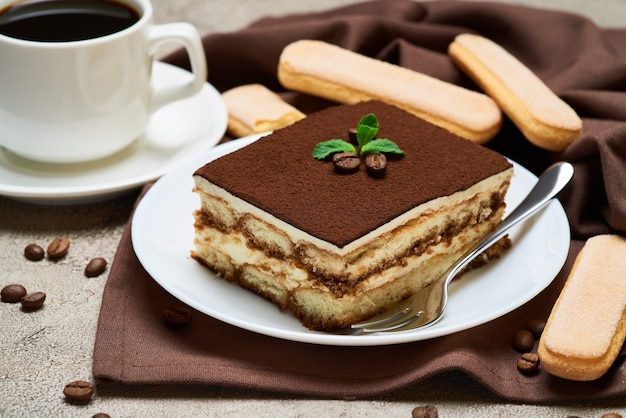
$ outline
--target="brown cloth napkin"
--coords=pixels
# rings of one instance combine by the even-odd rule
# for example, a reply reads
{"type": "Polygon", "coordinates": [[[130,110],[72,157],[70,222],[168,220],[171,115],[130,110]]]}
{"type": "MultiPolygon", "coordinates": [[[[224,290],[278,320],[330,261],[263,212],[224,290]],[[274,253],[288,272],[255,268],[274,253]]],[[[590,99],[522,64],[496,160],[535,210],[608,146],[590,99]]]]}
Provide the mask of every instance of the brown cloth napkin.
{"type": "MultiPolygon", "coordinates": [[[[570,399],[587,399],[626,395],[626,371],[621,360],[602,378],[593,382],[572,382],[554,377],[542,371],[533,376],[524,376],[515,369],[519,355],[511,346],[512,335],[531,319],[546,318],[585,239],[595,234],[626,231],[626,30],[600,29],[583,17],[565,13],[492,3],[443,1],[420,3],[406,0],[386,0],[359,4],[322,13],[263,19],[240,32],[208,35],[203,39],[209,66],[209,81],[221,91],[240,84],[257,82],[283,94],[286,99],[307,113],[328,106],[329,102],[283,90],[275,77],[279,54],[287,43],[304,38],[324,40],[471,88],[477,88],[449,61],[445,50],[457,33],[477,32],[501,44],[539,75],[558,95],[571,104],[584,120],[584,136],[561,154],[545,152],[529,144],[508,120],[499,135],[488,145],[537,173],[556,160],[567,160],[575,164],[576,176],[560,197],[569,217],[574,238],[566,265],[552,284],[536,298],[506,316],[466,331],[426,341],[382,347],[333,347],[285,341],[242,330],[196,312],[188,326],[180,329],[167,328],[161,318],[162,309],[181,304],[153,281],[139,263],[133,251],[128,227],[125,231],[113,263],[103,297],[94,351],[93,372],[97,381],[133,384],[198,384],[217,385],[332,398],[368,397],[398,390],[438,374],[453,370],[464,372],[502,398],[523,402],[543,402],[570,399]]],[[[174,53],[168,61],[184,67],[188,65],[183,53],[174,53]]]]}

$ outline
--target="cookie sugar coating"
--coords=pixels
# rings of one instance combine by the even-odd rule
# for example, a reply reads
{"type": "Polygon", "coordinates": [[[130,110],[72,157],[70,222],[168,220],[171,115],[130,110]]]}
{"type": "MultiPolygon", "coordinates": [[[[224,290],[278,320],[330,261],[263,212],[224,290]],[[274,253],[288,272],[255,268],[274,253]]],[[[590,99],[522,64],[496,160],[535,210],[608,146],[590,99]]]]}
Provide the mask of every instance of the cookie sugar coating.
{"type": "Polygon", "coordinates": [[[471,34],[460,34],[449,47],[449,54],[454,63],[480,86],[488,95],[494,99],[530,142],[542,148],[553,151],[562,151],[582,134],[582,121],[573,109],[561,99],[538,77],[520,61],[499,45],[486,38],[471,34]]]}
{"type": "Polygon", "coordinates": [[[626,238],[615,235],[601,235],[589,239],[578,256],[562,291],[554,306],[541,338],[538,351],[544,369],[550,373],[563,378],[582,381],[595,380],[604,374],[610,368],[622,347],[626,334],[626,257],[626,238]]]}

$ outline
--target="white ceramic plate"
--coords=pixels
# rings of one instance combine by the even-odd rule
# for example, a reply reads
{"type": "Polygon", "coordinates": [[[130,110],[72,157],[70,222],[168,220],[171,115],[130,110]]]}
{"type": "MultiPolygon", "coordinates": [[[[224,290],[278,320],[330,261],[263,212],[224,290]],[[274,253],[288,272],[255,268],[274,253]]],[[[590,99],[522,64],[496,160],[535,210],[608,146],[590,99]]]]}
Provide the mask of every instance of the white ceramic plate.
{"type": "MultiPolygon", "coordinates": [[[[0,195],[36,203],[60,204],[77,203],[105,199],[142,185],[159,177],[183,161],[204,152],[215,145],[223,136],[227,123],[227,110],[219,92],[209,84],[205,84],[201,92],[192,97],[161,108],[153,114],[145,132],[136,142],[112,156],[92,162],[76,164],[51,164],[35,162],[18,157],[6,150],[0,148],[0,195]]],[[[156,86],[165,86],[178,83],[192,77],[190,73],[180,68],[161,62],[155,62],[153,69],[153,81],[156,86]]]]}
{"type": "MultiPolygon", "coordinates": [[[[258,137],[249,137],[221,145],[178,168],[157,181],[138,206],[132,224],[132,241],[138,258],[147,271],[164,289],[183,302],[206,314],[235,326],[263,334],[293,341],[330,345],[362,346],[396,344],[434,338],[470,328],[502,316],[530,300],[550,284],[563,265],[569,249],[570,235],[568,220],[559,201],[553,201],[530,221],[511,230],[512,247],[505,256],[480,269],[468,273],[451,287],[449,303],[445,315],[438,323],[426,329],[371,335],[339,335],[309,331],[287,312],[281,313],[277,307],[258,296],[218,277],[190,257],[194,235],[192,213],[199,205],[199,198],[192,192],[194,171],[208,161],[235,150],[253,141],[258,137]]],[[[533,174],[515,162],[515,174],[507,198],[508,208],[514,208],[538,180],[533,174]]]]}

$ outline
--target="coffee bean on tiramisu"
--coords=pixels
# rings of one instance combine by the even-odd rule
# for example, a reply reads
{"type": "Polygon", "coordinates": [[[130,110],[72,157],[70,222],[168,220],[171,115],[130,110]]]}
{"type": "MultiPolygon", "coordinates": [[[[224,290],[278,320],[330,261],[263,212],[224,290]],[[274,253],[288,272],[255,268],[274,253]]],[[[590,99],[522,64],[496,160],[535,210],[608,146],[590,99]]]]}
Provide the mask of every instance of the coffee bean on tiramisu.
{"type": "Polygon", "coordinates": [[[37,244],[33,243],[27,245],[24,249],[24,255],[28,260],[33,261],[38,261],[44,258],[45,254],[45,252],[43,248],[37,244]]]}
{"type": "Polygon", "coordinates": [[[357,171],[361,162],[359,156],[352,152],[341,152],[333,154],[332,159],[333,164],[334,168],[337,173],[345,174],[350,173],[357,171]]]}
{"type": "Polygon", "coordinates": [[[530,320],[526,326],[526,329],[530,331],[536,339],[540,338],[542,334],[546,324],[546,321],[539,319],[532,319],[534,320],[530,320]]]}
{"type": "Polygon", "coordinates": [[[33,292],[27,294],[22,298],[20,302],[24,310],[31,311],[39,309],[43,306],[47,295],[43,292],[33,292]]]}
{"type": "Polygon", "coordinates": [[[0,292],[0,301],[8,303],[15,303],[20,302],[27,293],[26,289],[22,285],[16,284],[11,284],[2,288],[0,292]]]}
{"type": "Polygon", "coordinates": [[[100,257],[96,257],[89,261],[85,268],[84,273],[85,277],[96,277],[103,273],[107,266],[107,262],[104,258],[100,257]]]}
{"type": "Polygon", "coordinates": [[[73,401],[80,401],[82,402],[90,400],[94,393],[94,385],[88,381],[77,380],[66,385],[63,391],[66,398],[73,401]]]}
{"type": "Polygon", "coordinates": [[[61,258],[67,254],[70,244],[70,238],[64,237],[54,239],[48,246],[47,251],[48,257],[55,260],[61,258]]]}
{"type": "Polygon", "coordinates": [[[348,134],[349,139],[351,143],[357,144],[357,133],[358,131],[356,127],[354,128],[349,129],[348,134]]]}
{"type": "Polygon", "coordinates": [[[192,310],[186,307],[181,306],[177,307],[166,308],[163,312],[163,316],[165,321],[167,325],[174,327],[181,327],[189,323],[191,319],[192,315],[192,310]]]}
{"type": "Polygon", "coordinates": [[[540,361],[538,355],[535,353],[525,353],[517,360],[517,368],[522,374],[529,375],[536,373],[538,370],[540,361]]]}
{"type": "Polygon", "coordinates": [[[512,344],[514,349],[519,352],[523,353],[531,351],[533,348],[535,340],[533,335],[529,330],[524,329],[516,332],[514,336],[512,344]]]}
{"type": "Polygon", "coordinates": [[[377,154],[368,154],[365,158],[365,163],[367,171],[371,175],[376,176],[380,176],[384,174],[387,164],[387,159],[385,155],[381,153],[377,154]]]}

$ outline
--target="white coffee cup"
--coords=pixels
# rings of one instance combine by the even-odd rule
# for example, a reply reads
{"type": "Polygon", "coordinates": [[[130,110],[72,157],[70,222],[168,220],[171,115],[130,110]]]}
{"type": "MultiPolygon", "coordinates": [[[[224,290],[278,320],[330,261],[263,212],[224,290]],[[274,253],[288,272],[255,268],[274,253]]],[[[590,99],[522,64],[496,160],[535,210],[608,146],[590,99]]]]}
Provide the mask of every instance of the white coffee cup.
{"type": "MultiPolygon", "coordinates": [[[[140,19],[127,28],[111,34],[83,40],[61,41],[33,41],[0,34],[0,146],[24,158],[56,163],[82,162],[109,156],[126,147],[142,134],[152,113],[164,105],[192,96],[201,90],[207,78],[206,62],[200,36],[196,29],[189,23],[153,24],[153,8],[148,0],[115,0],[128,6],[137,12],[140,19]],[[193,74],[182,84],[156,89],[150,83],[155,51],[165,42],[175,42],[183,45],[187,51],[193,74]]],[[[17,5],[25,2],[13,1],[17,5]]]]}

